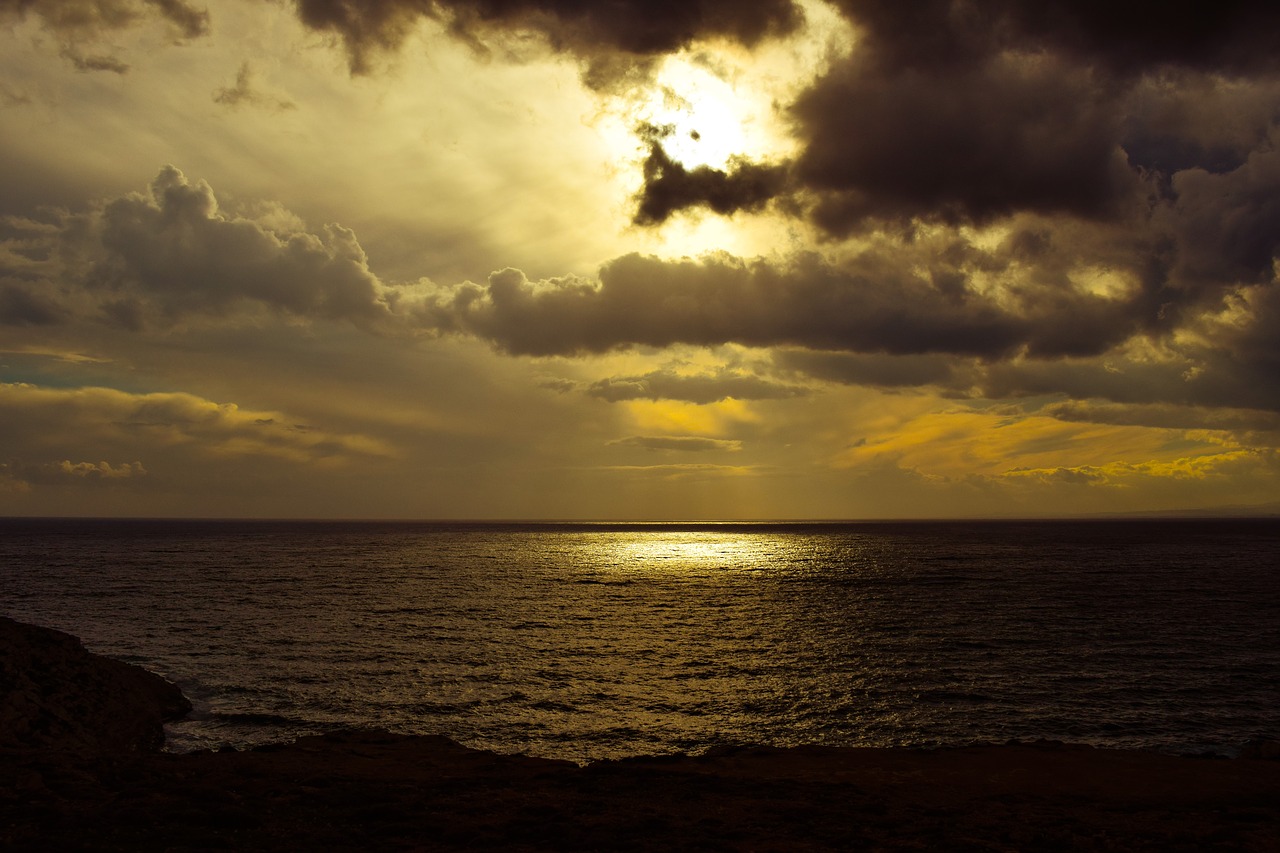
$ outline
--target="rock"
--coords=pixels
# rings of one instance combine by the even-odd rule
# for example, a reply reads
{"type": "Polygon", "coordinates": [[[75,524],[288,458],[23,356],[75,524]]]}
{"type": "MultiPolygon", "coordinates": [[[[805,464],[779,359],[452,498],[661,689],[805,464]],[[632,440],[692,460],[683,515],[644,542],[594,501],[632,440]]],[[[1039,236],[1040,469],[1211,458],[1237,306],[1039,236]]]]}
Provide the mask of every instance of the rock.
{"type": "Polygon", "coordinates": [[[124,753],[157,750],[164,744],[163,722],[183,717],[192,707],[175,685],[139,667],[89,653],[77,638],[59,631],[24,624],[0,616],[0,752],[124,753]]]}

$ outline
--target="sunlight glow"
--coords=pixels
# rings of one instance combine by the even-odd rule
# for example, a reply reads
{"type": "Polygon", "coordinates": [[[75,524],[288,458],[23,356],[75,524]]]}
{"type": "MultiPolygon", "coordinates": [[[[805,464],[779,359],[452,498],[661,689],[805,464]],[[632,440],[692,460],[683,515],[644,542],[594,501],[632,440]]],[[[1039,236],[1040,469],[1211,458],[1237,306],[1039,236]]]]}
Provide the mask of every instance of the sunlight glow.
{"type": "Polygon", "coordinates": [[[711,571],[757,571],[764,568],[779,543],[770,541],[772,537],[757,535],[736,535],[728,526],[724,532],[675,530],[665,533],[659,525],[642,536],[631,534],[610,534],[605,541],[599,543],[599,553],[608,555],[617,568],[632,572],[675,571],[701,575],[711,571]]]}
{"type": "Polygon", "coordinates": [[[756,120],[754,104],[737,93],[731,85],[703,68],[693,65],[685,57],[677,57],[665,63],[657,79],[658,84],[640,110],[641,119],[657,126],[671,128],[671,133],[663,141],[664,150],[675,160],[690,168],[701,166],[724,169],[732,157],[760,147],[761,140],[750,140],[750,125],[756,120]]]}

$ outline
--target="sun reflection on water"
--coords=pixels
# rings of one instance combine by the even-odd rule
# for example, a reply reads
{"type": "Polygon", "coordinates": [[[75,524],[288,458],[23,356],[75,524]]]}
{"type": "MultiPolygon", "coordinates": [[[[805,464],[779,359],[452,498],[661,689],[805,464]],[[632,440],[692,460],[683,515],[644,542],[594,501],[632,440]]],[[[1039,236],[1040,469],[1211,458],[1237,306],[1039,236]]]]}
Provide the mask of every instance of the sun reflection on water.
{"type": "Polygon", "coordinates": [[[604,534],[593,543],[597,558],[597,565],[607,565],[612,571],[633,574],[670,573],[702,576],[719,571],[745,573],[761,571],[777,557],[781,543],[769,535],[739,533],[727,528],[725,531],[651,530],[636,532],[604,534]]]}

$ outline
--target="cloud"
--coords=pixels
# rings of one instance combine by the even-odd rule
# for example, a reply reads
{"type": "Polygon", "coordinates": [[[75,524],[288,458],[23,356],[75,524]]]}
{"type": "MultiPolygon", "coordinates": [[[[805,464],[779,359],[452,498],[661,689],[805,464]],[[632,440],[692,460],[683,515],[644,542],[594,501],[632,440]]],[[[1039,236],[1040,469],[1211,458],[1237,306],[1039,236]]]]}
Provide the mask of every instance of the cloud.
{"type": "Polygon", "coordinates": [[[644,183],[637,199],[637,208],[633,218],[635,224],[648,226],[661,224],[678,211],[696,207],[704,207],[718,214],[730,215],[739,211],[755,212],[760,210],[771,200],[782,192],[788,183],[787,168],[781,165],[756,164],[742,159],[731,161],[729,171],[704,166],[689,169],[672,159],[663,148],[660,140],[670,131],[649,127],[641,129],[640,136],[647,142],[650,152],[643,166],[644,183]]]}
{"type": "MultiPolygon", "coordinates": [[[[389,457],[394,452],[383,442],[363,435],[338,433],[296,422],[281,413],[245,410],[231,403],[221,404],[186,393],[133,394],[103,387],[64,389],[12,383],[0,385],[0,444],[12,453],[22,451],[24,460],[39,460],[42,455],[100,451],[102,456],[148,448],[153,452],[176,448],[205,457],[228,459],[243,457],[273,458],[300,464],[338,464],[363,457],[389,457]]],[[[119,477],[144,474],[141,461],[128,469],[98,465],[96,471],[71,463],[10,460],[10,471],[51,470],[74,476],[119,477]]]]}
{"type": "Polygon", "coordinates": [[[128,73],[130,65],[114,57],[103,55],[85,55],[73,49],[63,49],[62,56],[70,61],[80,71],[86,72],[97,71],[104,71],[122,75],[128,73]]]}
{"type": "Polygon", "coordinates": [[[215,103],[234,108],[242,106],[250,106],[274,112],[296,109],[296,105],[288,99],[261,91],[257,86],[251,65],[246,60],[239,68],[234,86],[216,89],[213,98],[215,103]]]}
{"type": "Polygon", "coordinates": [[[709,404],[732,398],[739,400],[766,400],[791,398],[806,393],[805,388],[780,384],[752,375],[745,375],[722,369],[712,374],[682,375],[670,369],[663,369],[636,376],[612,377],[596,381],[586,390],[589,395],[612,402],[643,399],[652,400],[675,400],[698,404],[709,404]]]}
{"type": "Polygon", "coordinates": [[[1119,146],[1121,116],[1111,98],[1108,86],[1087,69],[1074,68],[1045,55],[996,56],[972,65],[941,70],[880,68],[857,52],[801,95],[791,108],[805,145],[796,165],[797,180],[818,197],[814,220],[832,233],[847,233],[868,220],[938,220],[948,222],[986,222],[1022,211],[1101,216],[1112,212],[1139,187],[1119,146]]]}
{"type": "Polygon", "coordinates": [[[44,294],[15,283],[0,284],[0,325],[21,326],[40,326],[53,325],[61,322],[67,318],[68,312],[57,302],[44,294]]]}
{"type": "Polygon", "coordinates": [[[1244,409],[1214,409],[1192,406],[1177,406],[1159,403],[1130,405],[1089,401],[1066,401],[1048,405],[1040,409],[1040,413],[1064,421],[1193,430],[1219,430],[1237,432],[1267,431],[1280,435],[1280,412],[1269,412],[1244,409]]]}
{"type": "MultiPolygon", "coordinates": [[[[367,257],[352,231],[339,225],[327,225],[322,234],[277,229],[280,216],[271,224],[222,212],[212,189],[203,180],[192,184],[179,170],[169,165],[161,170],[147,193],[122,196],[84,214],[63,214],[41,234],[28,233],[12,272],[34,282],[12,283],[0,291],[0,318],[11,323],[54,323],[73,313],[96,312],[102,320],[127,328],[170,327],[186,319],[216,318],[265,308],[287,316],[347,320],[371,329],[391,316],[384,288],[368,267],[367,257]],[[76,292],[68,298],[67,285],[76,285],[76,292]]],[[[0,258],[0,277],[7,268],[0,258]]]]}
{"type": "MultiPolygon", "coordinates": [[[[1221,290],[1223,284],[1268,282],[1275,277],[1274,263],[1280,248],[1280,152],[1273,143],[1250,153],[1239,167],[1219,175],[1199,167],[1180,171],[1172,176],[1173,203],[1157,211],[1157,224],[1167,227],[1179,249],[1174,275],[1178,286],[1198,292],[1221,290]]],[[[1272,129],[1272,143],[1280,141],[1280,124],[1272,129]]]]}
{"type": "Polygon", "coordinates": [[[456,33],[479,44],[482,37],[522,32],[540,33],[552,48],[597,61],[594,72],[598,79],[615,76],[624,69],[608,68],[617,54],[641,59],[677,50],[701,39],[722,38],[753,46],[765,37],[792,31],[802,19],[792,0],[618,0],[608,3],[584,3],[579,0],[379,0],[359,4],[336,0],[295,0],[300,20],[310,28],[336,35],[346,48],[352,73],[369,73],[374,55],[399,48],[423,18],[442,20],[456,33]]]}
{"type": "Polygon", "coordinates": [[[1253,93],[1275,88],[1270,76],[1280,65],[1280,14],[1270,4],[1242,2],[1174,11],[1158,4],[1030,3],[1017,0],[934,0],[892,5],[872,0],[841,0],[836,4],[860,32],[856,46],[784,109],[795,122],[802,147],[789,174],[797,190],[808,192],[811,219],[835,236],[860,232],[885,222],[985,223],[1028,211],[1115,220],[1144,202],[1152,181],[1189,167],[1232,170],[1262,141],[1258,128],[1276,120],[1274,100],[1253,93]],[[1189,121],[1215,111],[1225,114],[1221,122],[1189,121]]]}
{"type": "Polygon", "coordinates": [[[1076,301],[1079,317],[1069,330],[1033,307],[1024,316],[974,292],[955,299],[908,265],[878,252],[868,252],[845,265],[833,265],[814,255],[799,255],[785,265],[713,255],[699,260],[668,261],[637,255],[626,255],[603,266],[597,283],[574,278],[531,282],[515,269],[492,274],[486,287],[467,285],[423,308],[429,320],[445,331],[464,331],[486,338],[511,354],[542,355],[602,352],[628,346],[717,345],[731,342],[755,347],[798,346],[810,349],[905,354],[940,352],[1000,359],[1028,346],[1046,354],[1078,350],[1103,351],[1126,337],[1132,326],[1122,311],[1106,313],[1096,297],[1080,296],[1076,301]]]}
{"type": "Polygon", "coordinates": [[[759,472],[754,466],[733,466],[704,463],[686,463],[680,464],[606,466],[598,469],[605,472],[634,476],[651,477],[674,481],[705,481],[732,478],[749,477],[759,472]]]}
{"type": "Polygon", "coordinates": [[[0,14],[14,17],[35,16],[48,30],[67,36],[92,39],[111,31],[135,25],[141,21],[157,17],[172,26],[179,35],[185,38],[194,38],[207,34],[209,26],[208,12],[180,0],[0,0],[0,14]]]}
{"type": "Polygon", "coordinates": [[[73,462],[69,460],[47,463],[8,462],[0,468],[8,478],[27,487],[55,485],[86,485],[119,482],[145,477],[147,473],[141,462],[124,462],[113,465],[109,462],[73,462]]]}
{"type": "MultiPolygon", "coordinates": [[[[94,322],[140,333],[195,325],[341,321],[378,335],[468,334],[512,355],[579,356],[640,347],[739,345],[774,349],[777,367],[826,381],[889,388],[925,387],[958,396],[1064,395],[1078,400],[1280,409],[1280,291],[1274,281],[1280,237],[1280,154],[1259,149],[1228,173],[1182,170],[1169,182],[1171,196],[1153,201],[1144,217],[1113,225],[1040,214],[1019,214],[992,232],[942,225],[905,236],[877,234],[844,251],[744,259],[721,253],[673,260],[629,253],[605,263],[594,277],[569,276],[532,281],[517,269],[499,270],[483,284],[383,283],[372,270],[356,234],[335,224],[315,234],[277,205],[257,204],[224,211],[210,185],[165,166],[145,193],[126,194],[79,213],[57,212],[0,221],[0,323],[32,327],[94,322]]],[[[797,389],[730,371],[701,377],[653,371],[601,380],[588,393],[604,399],[772,399],[797,389]]]]}
{"type": "Polygon", "coordinates": [[[719,439],[696,436],[632,436],[610,442],[611,445],[637,447],[652,450],[666,450],[695,452],[718,451],[739,451],[742,445],[740,441],[719,439]]]}
{"type": "Polygon", "coordinates": [[[948,355],[896,355],[817,352],[808,350],[786,349],[774,353],[774,363],[782,369],[837,383],[885,388],[915,388],[935,386],[958,389],[971,385],[977,372],[973,365],[948,355]]]}
{"type": "Polygon", "coordinates": [[[1100,65],[1116,74],[1131,74],[1166,65],[1243,71],[1276,67],[1280,13],[1266,0],[1230,0],[1220,3],[1194,3],[1175,8],[1150,0],[1121,5],[1069,0],[931,0],[910,4],[883,3],[878,0],[834,0],[835,5],[862,29],[869,46],[883,66],[948,68],[1013,48],[1055,52],[1100,65]]]}
{"type": "Polygon", "coordinates": [[[1046,468],[1015,468],[1001,474],[1000,478],[1011,482],[1027,481],[1039,484],[1061,484],[1120,489],[1131,489],[1150,481],[1198,481],[1215,480],[1224,484],[1243,475],[1248,480],[1276,480],[1278,458],[1274,450],[1239,449],[1221,453],[1163,461],[1153,461],[1137,463],[1117,462],[1104,465],[1046,468]]]}

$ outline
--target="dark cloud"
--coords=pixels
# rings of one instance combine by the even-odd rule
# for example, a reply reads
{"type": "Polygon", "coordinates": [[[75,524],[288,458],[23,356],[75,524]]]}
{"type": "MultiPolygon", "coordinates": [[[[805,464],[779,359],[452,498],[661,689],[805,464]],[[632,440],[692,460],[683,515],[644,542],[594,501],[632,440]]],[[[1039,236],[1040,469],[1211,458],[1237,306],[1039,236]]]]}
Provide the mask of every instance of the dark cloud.
{"type": "Polygon", "coordinates": [[[59,303],[40,292],[34,291],[28,286],[13,284],[0,284],[0,325],[23,326],[53,325],[66,320],[69,314],[59,303]]]}
{"type": "Polygon", "coordinates": [[[729,215],[739,211],[757,211],[781,192],[787,184],[786,166],[758,164],[741,159],[731,162],[728,171],[702,166],[690,169],[672,159],[664,149],[661,140],[670,133],[669,129],[648,126],[641,129],[641,137],[646,140],[650,152],[643,166],[644,184],[637,200],[637,208],[633,221],[640,225],[655,225],[664,222],[677,211],[695,207],[705,207],[718,214],[729,215]]]}
{"type": "Polygon", "coordinates": [[[490,340],[511,354],[544,355],[601,352],[628,346],[715,345],[733,342],[750,346],[798,345],[812,348],[903,353],[952,352],[997,357],[1023,345],[1027,334],[1024,321],[979,298],[962,303],[940,297],[930,284],[898,266],[880,268],[872,258],[860,268],[844,269],[828,265],[816,256],[801,256],[788,268],[761,261],[749,263],[726,257],[673,261],[628,254],[601,269],[598,284],[572,278],[534,284],[515,269],[495,273],[484,288],[470,284],[425,307],[427,321],[446,331],[466,331],[490,340]]]}
{"type": "Polygon", "coordinates": [[[1164,72],[1141,80],[1126,97],[1122,145],[1130,165],[1159,176],[1169,196],[1168,178],[1180,171],[1197,168],[1213,173],[1231,172],[1243,165],[1251,152],[1267,146],[1271,128],[1280,121],[1280,80],[1272,76],[1242,78],[1177,70],[1164,72]]]}
{"type": "Polygon", "coordinates": [[[667,368],[638,376],[608,378],[593,383],[586,392],[592,396],[612,402],[641,399],[656,400],[675,400],[699,404],[715,403],[726,399],[751,400],[785,399],[805,394],[804,388],[776,383],[754,375],[738,374],[725,369],[711,374],[683,375],[667,368]]]}
{"type": "MultiPolygon", "coordinates": [[[[592,58],[619,52],[641,58],[674,51],[699,39],[722,37],[751,46],[769,35],[788,32],[800,23],[800,13],[790,0],[615,0],[606,4],[589,0],[371,0],[359,4],[343,0],[295,0],[299,17],[308,27],[338,35],[347,51],[353,73],[368,72],[371,58],[376,52],[398,49],[422,17],[446,21],[458,34],[474,39],[494,30],[540,32],[553,48],[592,58]]],[[[596,75],[612,76],[601,67],[596,67],[596,75]]]]}
{"type": "Polygon", "coordinates": [[[1136,73],[1154,66],[1170,65],[1238,71],[1275,67],[1280,46],[1280,9],[1266,0],[1195,0],[1173,4],[1147,0],[1119,4],[1102,0],[923,0],[911,3],[895,3],[890,0],[834,0],[835,5],[862,29],[880,65],[947,68],[1007,50],[1046,51],[1067,54],[1117,73],[1136,73]]]}
{"type": "MultiPolygon", "coordinates": [[[[1174,204],[1159,211],[1157,224],[1170,230],[1180,249],[1174,274],[1180,286],[1199,289],[1221,287],[1225,284],[1270,282],[1275,276],[1274,262],[1280,250],[1280,151],[1268,146],[1250,154],[1239,168],[1224,174],[1213,174],[1203,169],[1188,169],[1177,173],[1172,180],[1174,204]]],[[[1274,135],[1280,139],[1280,126],[1274,135]]]]}
{"type": "MultiPolygon", "coordinates": [[[[804,145],[794,171],[799,183],[813,194],[814,221],[832,233],[843,234],[887,221],[989,222],[1024,210],[1098,218],[1116,217],[1142,201],[1149,189],[1144,179],[1194,167],[1226,172],[1239,166],[1275,119],[1275,101],[1246,105],[1239,94],[1227,94],[1256,119],[1233,135],[1206,132],[1214,123],[1184,121],[1251,71],[1280,69],[1280,11],[1271,3],[1124,4],[1003,0],[927,0],[919,3],[843,0],[837,4],[862,33],[852,54],[819,79],[789,107],[804,145]]],[[[1216,125],[1240,125],[1236,118],[1216,125]]]]}
{"type": "Polygon", "coordinates": [[[856,55],[806,91],[791,108],[806,144],[795,168],[800,182],[819,197],[814,219],[829,231],[844,234],[867,220],[987,221],[1023,211],[1099,216],[1110,212],[1138,186],[1119,147],[1120,119],[1105,90],[1092,75],[1043,56],[998,57],[982,63],[946,71],[945,78],[913,69],[885,73],[856,55]]]}
{"type": "Polygon", "coordinates": [[[425,322],[445,331],[463,331],[485,338],[511,354],[556,355],[603,351],[635,345],[655,346],[740,344],[759,347],[790,346],[819,350],[902,355],[936,352],[998,360],[1026,351],[1041,357],[1102,353],[1134,333],[1135,321],[1126,302],[1076,291],[1041,300],[1028,296],[1021,305],[1005,303],[928,272],[933,260],[923,249],[912,253],[892,245],[836,266],[815,255],[801,255],[784,264],[762,261],[747,262],[723,256],[673,262],[629,254],[602,267],[598,283],[572,278],[533,283],[515,269],[491,275],[487,286],[464,285],[446,299],[436,299],[421,307],[425,322]]]}
{"type": "Polygon", "coordinates": [[[148,18],[158,18],[166,22],[179,37],[189,39],[206,35],[209,30],[209,13],[181,0],[0,0],[0,14],[15,17],[35,16],[46,28],[71,41],[91,41],[106,33],[134,25],[148,18]]]}
{"type": "Polygon", "coordinates": [[[62,53],[63,57],[69,60],[78,70],[86,72],[103,71],[123,75],[129,73],[130,65],[114,57],[105,55],[83,55],[73,49],[65,49],[62,53]]]}

